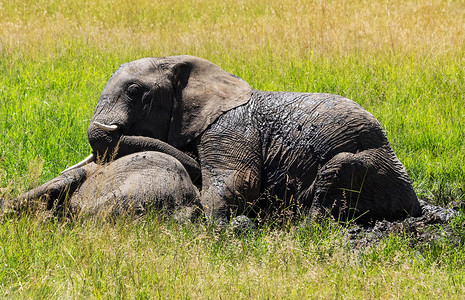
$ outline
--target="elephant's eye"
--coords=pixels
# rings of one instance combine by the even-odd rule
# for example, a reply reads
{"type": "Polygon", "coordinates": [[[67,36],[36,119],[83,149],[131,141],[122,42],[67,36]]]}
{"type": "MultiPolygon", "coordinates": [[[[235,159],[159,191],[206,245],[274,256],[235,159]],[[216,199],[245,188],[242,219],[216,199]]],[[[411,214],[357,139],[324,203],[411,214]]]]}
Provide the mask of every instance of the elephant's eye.
{"type": "Polygon", "coordinates": [[[127,88],[127,90],[126,88],[128,94],[134,96],[132,95],[136,95],[140,93],[141,89],[141,87],[137,84],[130,84],[127,88]]]}

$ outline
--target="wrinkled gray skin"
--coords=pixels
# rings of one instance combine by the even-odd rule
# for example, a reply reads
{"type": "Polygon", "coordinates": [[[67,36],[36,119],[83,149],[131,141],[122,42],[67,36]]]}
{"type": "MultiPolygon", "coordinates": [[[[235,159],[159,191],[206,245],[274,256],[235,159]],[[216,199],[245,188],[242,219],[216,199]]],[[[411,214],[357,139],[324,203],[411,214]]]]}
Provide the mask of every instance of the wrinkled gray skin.
{"type": "Polygon", "coordinates": [[[215,214],[224,215],[231,207],[243,210],[243,203],[233,193],[244,195],[249,202],[261,195],[270,195],[259,200],[258,206],[279,205],[272,203],[274,198],[289,200],[290,194],[305,207],[312,207],[314,211],[324,209],[331,210],[334,216],[345,219],[358,218],[362,221],[381,219],[395,220],[410,215],[417,216],[421,213],[417,198],[405,169],[393,152],[381,127],[374,117],[352,101],[338,96],[326,94],[305,94],[264,92],[254,91],[249,103],[233,110],[221,117],[201,137],[198,145],[202,166],[202,204],[213,207],[215,214]],[[214,149],[228,149],[227,155],[214,149]]]}
{"type": "MultiPolygon", "coordinates": [[[[316,215],[327,210],[337,218],[356,219],[362,222],[385,219],[392,220],[421,215],[421,208],[405,168],[393,152],[379,122],[369,113],[353,101],[336,95],[326,94],[257,91],[250,88],[247,83],[204,60],[189,55],[163,58],[147,58],[125,64],[111,77],[101,96],[88,130],[88,137],[94,153],[100,155],[114,151],[119,142],[118,156],[143,150],[149,150],[164,142],[182,151],[192,153],[200,163],[201,177],[201,203],[207,217],[224,221],[237,214],[255,215],[257,211],[285,207],[292,202],[316,215]],[[118,130],[110,131],[99,128],[94,122],[118,126],[118,130]]],[[[197,171],[196,162],[186,169],[197,171]]]]}
{"type": "Polygon", "coordinates": [[[46,202],[49,209],[62,207],[66,200],[70,205],[65,207],[74,215],[93,216],[103,217],[108,216],[113,217],[119,215],[140,215],[152,209],[165,211],[180,219],[192,219],[199,213],[198,190],[193,184],[188,174],[179,161],[164,153],[149,151],[151,152],[139,152],[122,157],[106,165],[91,163],[83,167],[69,171],[30,191],[11,202],[9,206],[14,209],[19,210],[28,206],[34,200],[40,200],[46,202]]]}

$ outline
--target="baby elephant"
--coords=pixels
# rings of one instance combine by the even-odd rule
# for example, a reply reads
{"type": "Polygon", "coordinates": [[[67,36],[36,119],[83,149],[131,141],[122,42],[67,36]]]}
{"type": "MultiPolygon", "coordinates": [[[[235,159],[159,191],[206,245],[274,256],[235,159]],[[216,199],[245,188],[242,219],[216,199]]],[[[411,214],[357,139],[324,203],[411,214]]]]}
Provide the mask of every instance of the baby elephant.
{"type": "Polygon", "coordinates": [[[199,215],[199,191],[193,184],[189,175],[180,162],[172,156],[160,152],[148,151],[136,153],[122,157],[108,164],[102,165],[91,163],[76,169],[65,172],[61,175],[13,200],[8,206],[16,210],[24,209],[36,199],[46,202],[48,210],[66,207],[73,216],[86,216],[113,217],[117,215],[128,214],[140,215],[152,209],[165,211],[176,219],[190,220],[199,215]]]}

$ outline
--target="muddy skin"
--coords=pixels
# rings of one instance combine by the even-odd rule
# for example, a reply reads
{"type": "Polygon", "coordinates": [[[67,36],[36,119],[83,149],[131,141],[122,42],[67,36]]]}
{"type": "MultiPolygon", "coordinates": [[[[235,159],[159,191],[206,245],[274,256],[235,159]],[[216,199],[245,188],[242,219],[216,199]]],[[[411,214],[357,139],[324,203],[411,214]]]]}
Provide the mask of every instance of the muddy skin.
{"type": "Polygon", "coordinates": [[[406,171],[393,152],[381,127],[375,118],[353,101],[336,95],[254,91],[248,103],[225,113],[200,136],[198,147],[202,171],[202,206],[217,219],[245,213],[252,218],[256,217],[258,210],[267,214],[276,209],[294,204],[298,207],[312,211],[329,210],[335,218],[356,219],[361,223],[376,219],[398,220],[410,215],[417,216],[421,214],[420,206],[406,171]],[[221,152],[216,149],[228,149],[221,152]]]}

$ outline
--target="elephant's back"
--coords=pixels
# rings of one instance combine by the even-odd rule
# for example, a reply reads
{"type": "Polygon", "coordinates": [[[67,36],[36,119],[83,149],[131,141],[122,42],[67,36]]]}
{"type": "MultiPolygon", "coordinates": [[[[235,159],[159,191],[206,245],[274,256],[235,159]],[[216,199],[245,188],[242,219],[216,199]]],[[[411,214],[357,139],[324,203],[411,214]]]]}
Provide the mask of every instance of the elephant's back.
{"type": "Polygon", "coordinates": [[[187,172],[180,162],[168,155],[160,152],[147,151],[136,153],[122,157],[108,165],[100,166],[87,179],[73,196],[71,200],[71,207],[83,214],[93,215],[97,214],[118,213],[142,213],[149,209],[164,209],[170,212],[195,203],[198,198],[198,190],[192,183],[187,172]]]}
{"type": "Polygon", "coordinates": [[[354,152],[366,149],[376,148],[387,145],[388,141],[380,124],[374,116],[352,100],[337,95],[322,93],[267,92],[257,92],[255,96],[257,119],[257,123],[263,136],[263,141],[274,142],[281,147],[288,148],[299,154],[299,149],[323,161],[330,158],[340,152],[354,152]]]}

